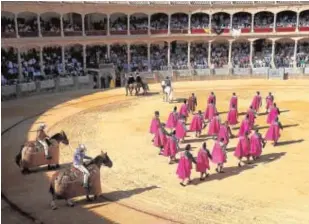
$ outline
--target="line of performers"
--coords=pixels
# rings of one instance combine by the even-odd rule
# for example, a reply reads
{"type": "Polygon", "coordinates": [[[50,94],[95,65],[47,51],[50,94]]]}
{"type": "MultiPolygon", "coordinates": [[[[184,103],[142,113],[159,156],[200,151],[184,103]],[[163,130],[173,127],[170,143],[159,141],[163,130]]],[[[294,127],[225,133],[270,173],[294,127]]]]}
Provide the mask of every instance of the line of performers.
{"type": "Polygon", "coordinates": [[[227,160],[226,150],[230,138],[239,137],[237,146],[233,155],[239,159],[238,166],[241,167],[244,163],[243,158],[246,158],[249,164],[251,157],[254,161],[259,158],[267,141],[273,141],[273,145],[276,145],[280,137],[280,130],[284,129],[279,121],[280,110],[277,106],[271,93],[266,97],[266,104],[267,124],[270,125],[264,138],[261,135],[255,126],[255,120],[262,106],[262,99],[258,91],[254,97],[251,104],[242,121],[237,136],[233,135],[230,127],[238,124],[238,99],[235,93],[232,94],[229,105],[229,110],[226,121],[221,123],[220,117],[216,107],[216,96],[212,91],[208,98],[207,107],[204,113],[200,110],[194,114],[197,104],[197,97],[192,93],[188,100],[184,100],[178,113],[176,105],[170,114],[166,123],[161,123],[159,111],[155,111],[154,117],[151,122],[150,129],[150,133],[154,135],[153,142],[154,146],[159,147],[159,154],[169,158],[169,164],[176,162],[176,154],[180,151],[179,142],[185,142],[187,132],[195,132],[195,137],[202,137],[202,131],[208,126],[207,136],[211,136],[215,142],[211,153],[207,147],[206,142],[203,143],[197,155],[196,160],[191,153],[191,144],[186,144],[184,152],[181,152],[176,173],[181,180],[181,185],[186,187],[185,179],[188,185],[191,181],[190,177],[191,175],[192,163],[196,163],[196,171],[200,173],[200,180],[202,181],[210,175],[206,171],[210,169],[210,160],[217,165],[216,172],[220,173],[224,173],[223,167],[227,160]],[[186,123],[190,113],[193,113],[193,118],[188,129],[186,123]],[[171,132],[166,131],[166,128],[171,129],[171,132]]]}

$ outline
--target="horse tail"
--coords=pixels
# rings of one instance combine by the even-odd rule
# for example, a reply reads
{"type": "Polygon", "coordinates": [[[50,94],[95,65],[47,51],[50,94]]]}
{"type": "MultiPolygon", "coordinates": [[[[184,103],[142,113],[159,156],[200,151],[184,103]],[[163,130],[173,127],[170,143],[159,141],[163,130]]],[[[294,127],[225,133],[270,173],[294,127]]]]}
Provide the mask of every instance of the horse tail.
{"type": "Polygon", "coordinates": [[[20,163],[22,156],[22,151],[24,147],[24,145],[21,145],[21,147],[19,153],[16,155],[15,160],[15,161],[18,166],[19,167],[20,167],[20,163]]]}

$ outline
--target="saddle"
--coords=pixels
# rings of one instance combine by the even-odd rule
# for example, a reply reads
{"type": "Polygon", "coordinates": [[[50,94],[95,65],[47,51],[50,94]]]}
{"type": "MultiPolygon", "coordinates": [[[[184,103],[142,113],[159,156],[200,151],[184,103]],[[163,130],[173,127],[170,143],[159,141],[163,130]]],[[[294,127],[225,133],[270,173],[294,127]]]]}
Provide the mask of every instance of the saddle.
{"type": "MultiPolygon", "coordinates": [[[[63,174],[63,176],[64,176],[68,177],[68,181],[71,182],[78,182],[83,183],[83,173],[79,170],[73,166],[71,166],[71,167],[65,170],[63,174]]],[[[89,178],[95,174],[96,172],[95,166],[91,166],[87,167],[88,172],[89,170],[90,176],[89,178]]]]}
{"type": "MultiPolygon", "coordinates": [[[[30,142],[26,142],[25,145],[27,147],[33,148],[35,150],[33,151],[37,153],[40,152],[44,152],[44,148],[42,144],[38,141],[28,141],[30,142]]],[[[53,140],[49,140],[47,139],[46,141],[48,146],[50,147],[51,146],[54,144],[53,140]]]]}

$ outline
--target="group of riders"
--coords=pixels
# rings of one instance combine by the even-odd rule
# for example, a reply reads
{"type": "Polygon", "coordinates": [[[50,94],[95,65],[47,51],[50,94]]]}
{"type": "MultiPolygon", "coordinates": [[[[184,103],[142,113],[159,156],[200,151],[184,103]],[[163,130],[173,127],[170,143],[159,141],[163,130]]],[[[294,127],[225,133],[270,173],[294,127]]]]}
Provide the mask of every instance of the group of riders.
{"type": "Polygon", "coordinates": [[[144,92],[145,95],[149,89],[147,83],[143,81],[138,72],[135,72],[135,79],[132,73],[130,73],[128,77],[126,75],[126,82],[125,86],[126,90],[126,96],[128,96],[128,90],[130,93],[131,96],[134,89],[136,90],[135,95],[138,95],[140,88],[142,88],[144,92]]]}
{"type": "MultiPolygon", "coordinates": [[[[83,144],[79,144],[74,153],[73,158],[73,167],[83,173],[83,185],[85,188],[89,188],[88,181],[90,174],[89,172],[84,165],[84,159],[92,160],[93,159],[85,154],[87,149],[85,145],[83,144]]],[[[44,149],[45,158],[48,160],[52,159],[51,155],[49,155],[49,146],[48,142],[50,138],[45,131],[46,130],[46,126],[45,124],[41,124],[37,132],[37,142],[41,143],[44,149]]]]}

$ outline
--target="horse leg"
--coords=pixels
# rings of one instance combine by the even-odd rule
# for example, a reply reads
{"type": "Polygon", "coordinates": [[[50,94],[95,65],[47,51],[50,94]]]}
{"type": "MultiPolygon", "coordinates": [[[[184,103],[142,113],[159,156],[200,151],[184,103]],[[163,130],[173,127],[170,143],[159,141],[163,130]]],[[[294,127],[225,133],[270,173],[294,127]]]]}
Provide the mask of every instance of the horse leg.
{"type": "Polygon", "coordinates": [[[56,204],[56,199],[57,199],[54,188],[53,187],[51,183],[49,191],[50,192],[52,196],[52,200],[50,204],[50,205],[52,209],[52,210],[56,210],[58,208],[56,204]]]}

